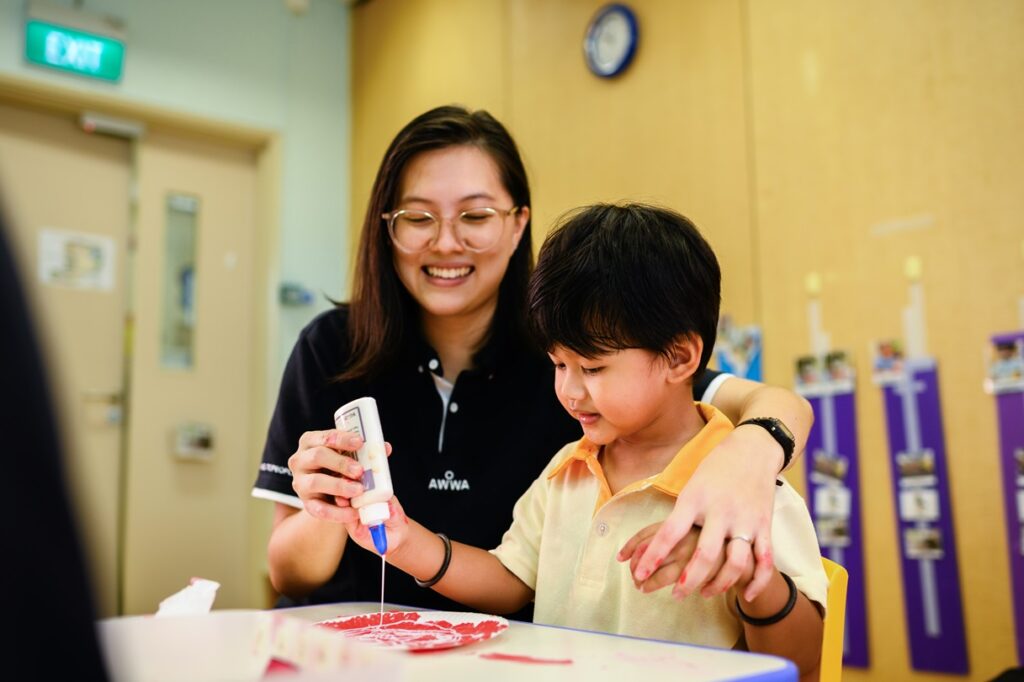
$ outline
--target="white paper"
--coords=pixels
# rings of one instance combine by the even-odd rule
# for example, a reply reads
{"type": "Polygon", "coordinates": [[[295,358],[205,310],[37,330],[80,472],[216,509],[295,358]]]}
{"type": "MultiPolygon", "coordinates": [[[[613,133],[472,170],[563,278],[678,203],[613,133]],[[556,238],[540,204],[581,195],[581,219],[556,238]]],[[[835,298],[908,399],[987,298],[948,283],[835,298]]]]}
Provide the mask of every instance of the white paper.
{"type": "Polygon", "coordinates": [[[112,238],[100,235],[49,228],[41,228],[38,235],[38,277],[43,284],[86,290],[112,291],[115,280],[115,242],[112,238]]]}
{"type": "Polygon", "coordinates": [[[156,615],[157,617],[183,615],[192,615],[208,613],[211,609],[220,583],[200,578],[193,578],[188,586],[178,592],[173,594],[161,601],[156,615]]]}

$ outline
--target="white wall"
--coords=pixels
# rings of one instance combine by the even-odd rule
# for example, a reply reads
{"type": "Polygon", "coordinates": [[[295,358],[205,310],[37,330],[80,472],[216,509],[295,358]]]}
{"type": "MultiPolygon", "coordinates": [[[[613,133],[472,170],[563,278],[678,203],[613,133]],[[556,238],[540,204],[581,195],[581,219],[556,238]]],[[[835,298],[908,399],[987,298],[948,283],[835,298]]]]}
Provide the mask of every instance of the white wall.
{"type": "MultiPolygon", "coordinates": [[[[79,8],[90,13],[112,15],[124,21],[127,40],[123,81],[111,85],[29,65],[23,61],[26,0],[0,0],[0,72],[68,89],[78,89],[168,110],[277,132],[280,140],[281,169],[279,241],[270,258],[270,282],[297,282],[317,292],[317,301],[312,307],[286,308],[268,300],[266,375],[268,394],[267,416],[272,407],[284,363],[300,330],[316,313],[330,306],[323,295],[339,299],[348,296],[349,235],[350,93],[349,3],[338,0],[311,0],[307,13],[297,17],[287,10],[283,0],[84,0],[79,8]]],[[[262,501],[251,501],[252,517],[247,531],[254,574],[264,566],[272,506],[262,501]]],[[[262,585],[253,582],[251,604],[262,604],[262,585]]],[[[51,0],[50,4],[73,7],[73,0],[51,0]]]]}
{"type": "MultiPolygon", "coordinates": [[[[293,281],[335,298],[348,296],[349,142],[349,6],[338,0],[311,0],[309,10],[299,17],[290,13],[282,0],[83,0],[81,10],[91,13],[112,15],[124,21],[127,39],[124,79],[116,84],[96,82],[26,64],[23,59],[25,0],[0,0],[0,72],[69,88],[97,91],[133,102],[278,131],[282,138],[282,183],[279,252],[273,256],[282,281],[293,281]]],[[[294,338],[314,313],[329,306],[321,295],[314,308],[282,309],[270,316],[268,376],[275,387],[294,338]]],[[[72,7],[72,0],[51,0],[51,4],[72,7]]]]}

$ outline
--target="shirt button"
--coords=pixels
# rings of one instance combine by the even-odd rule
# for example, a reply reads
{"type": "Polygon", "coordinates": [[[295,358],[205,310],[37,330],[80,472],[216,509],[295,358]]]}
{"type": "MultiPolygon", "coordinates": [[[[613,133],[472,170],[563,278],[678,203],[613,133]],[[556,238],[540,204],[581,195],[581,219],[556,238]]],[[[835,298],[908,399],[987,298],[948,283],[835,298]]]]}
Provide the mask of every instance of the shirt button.
{"type": "Polygon", "coordinates": [[[452,414],[457,413],[459,408],[457,403],[453,402],[449,405],[449,410],[452,414]]]}
{"type": "Polygon", "coordinates": [[[421,364],[419,367],[418,365],[418,371],[419,373],[423,373],[424,372],[424,368],[421,364]]]}
{"type": "Polygon", "coordinates": [[[607,534],[609,530],[609,526],[604,522],[597,523],[596,530],[598,536],[603,537],[607,534]]]}
{"type": "Polygon", "coordinates": [[[428,366],[431,370],[435,370],[438,368],[439,364],[437,359],[431,359],[428,364],[428,366]]]}

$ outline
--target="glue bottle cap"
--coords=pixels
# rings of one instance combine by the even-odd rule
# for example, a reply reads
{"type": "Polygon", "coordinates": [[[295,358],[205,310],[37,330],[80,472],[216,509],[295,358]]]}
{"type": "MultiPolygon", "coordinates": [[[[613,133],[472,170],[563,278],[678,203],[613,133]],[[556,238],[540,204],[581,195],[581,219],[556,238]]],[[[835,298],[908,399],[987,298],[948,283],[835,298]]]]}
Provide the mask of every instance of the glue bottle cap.
{"type": "Polygon", "coordinates": [[[361,522],[365,525],[372,526],[379,524],[390,518],[390,510],[387,502],[378,502],[365,505],[358,510],[361,522]]]}

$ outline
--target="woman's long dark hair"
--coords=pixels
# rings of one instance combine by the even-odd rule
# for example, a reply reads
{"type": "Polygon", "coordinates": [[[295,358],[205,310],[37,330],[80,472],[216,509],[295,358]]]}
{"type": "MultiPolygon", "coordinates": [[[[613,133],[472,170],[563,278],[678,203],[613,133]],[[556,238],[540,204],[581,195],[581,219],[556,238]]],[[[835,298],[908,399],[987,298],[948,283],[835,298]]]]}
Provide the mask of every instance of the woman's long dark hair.
{"type": "MultiPolygon", "coordinates": [[[[516,207],[529,207],[531,202],[527,176],[515,142],[504,126],[485,111],[472,111],[458,106],[446,106],[433,109],[415,118],[400,131],[388,148],[375,179],[361,233],[348,324],[351,355],[346,369],[337,379],[370,379],[382,372],[395,360],[407,338],[420,323],[418,305],[402,284],[394,268],[391,240],[382,214],[394,208],[402,175],[410,160],[421,153],[456,146],[474,146],[486,152],[496,164],[503,184],[516,207]]],[[[526,329],[526,290],[534,262],[529,221],[499,287],[498,304],[484,344],[496,335],[507,335],[523,341],[529,338],[526,329]]]]}

